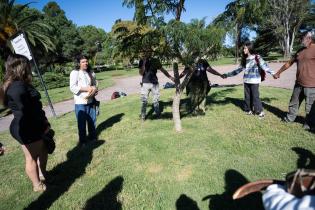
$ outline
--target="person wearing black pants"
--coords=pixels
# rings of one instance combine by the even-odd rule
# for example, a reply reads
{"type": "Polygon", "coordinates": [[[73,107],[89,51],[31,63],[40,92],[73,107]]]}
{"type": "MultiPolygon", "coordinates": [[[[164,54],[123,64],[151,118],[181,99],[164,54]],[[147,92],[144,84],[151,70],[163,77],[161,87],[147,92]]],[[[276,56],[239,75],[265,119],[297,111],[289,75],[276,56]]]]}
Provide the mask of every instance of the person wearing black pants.
{"type": "Polygon", "coordinates": [[[260,98],[259,88],[259,84],[252,84],[244,83],[244,94],[245,98],[244,111],[248,113],[252,110],[256,113],[261,113],[263,110],[262,104],[260,98]]]}

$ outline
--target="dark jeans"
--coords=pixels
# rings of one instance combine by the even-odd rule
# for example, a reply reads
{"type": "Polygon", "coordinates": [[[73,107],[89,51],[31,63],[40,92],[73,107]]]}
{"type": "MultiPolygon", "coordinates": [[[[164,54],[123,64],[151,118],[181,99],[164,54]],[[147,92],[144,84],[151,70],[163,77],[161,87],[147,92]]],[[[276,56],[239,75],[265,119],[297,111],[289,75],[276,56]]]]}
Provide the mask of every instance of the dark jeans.
{"type": "Polygon", "coordinates": [[[259,95],[259,84],[252,84],[244,83],[244,94],[245,100],[244,111],[249,112],[247,111],[252,111],[257,114],[262,112],[263,110],[262,104],[259,95]]]}
{"type": "Polygon", "coordinates": [[[75,112],[77,120],[79,135],[79,142],[81,143],[85,143],[87,140],[86,125],[87,123],[88,129],[88,137],[90,140],[94,140],[97,138],[96,135],[96,111],[94,106],[91,102],[91,104],[75,104],[75,112]]]}
{"type": "Polygon", "coordinates": [[[289,111],[287,115],[288,120],[293,122],[298,114],[298,110],[300,106],[304,99],[305,99],[305,110],[306,116],[305,123],[309,125],[314,127],[315,125],[315,109],[314,105],[315,97],[315,88],[310,88],[304,87],[298,84],[295,84],[289,105],[289,111]]]}

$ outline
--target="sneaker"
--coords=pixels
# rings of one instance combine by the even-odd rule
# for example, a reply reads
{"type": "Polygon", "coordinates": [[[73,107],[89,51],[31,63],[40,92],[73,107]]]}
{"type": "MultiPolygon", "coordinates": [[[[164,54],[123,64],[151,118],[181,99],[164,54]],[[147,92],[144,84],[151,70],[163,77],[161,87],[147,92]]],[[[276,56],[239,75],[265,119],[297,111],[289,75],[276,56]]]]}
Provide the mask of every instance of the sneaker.
{"type": "Polygon", "coordinates": [[[289,123],[293,122],[289,120],[287,116],[286,116],[282,118],[282,122],[289,123]]]}
{"type": "Polygon", "coordinates": [[[265,113],[263,111],[258,114],[259,119],[263,119],[265,117],[265,113]]]}
{"type": "Polygon", "coordinates": [[[253,115],[253,112],[251,111],[245,111],[246,115],[253,115]]]}
{"type": "Polygon", "coordinates": [[[303,126],[303,129],[307,131],[310,131],[311,129],[311,128],[306,122],[303,126]]]}
{"type": "Polygon", "coordinates": [[[36,192],[42,192],[46,191],[46,185],[42,182],[40,180],[40,182],[37,186],[33,187],[33,191],[36,192]]]}

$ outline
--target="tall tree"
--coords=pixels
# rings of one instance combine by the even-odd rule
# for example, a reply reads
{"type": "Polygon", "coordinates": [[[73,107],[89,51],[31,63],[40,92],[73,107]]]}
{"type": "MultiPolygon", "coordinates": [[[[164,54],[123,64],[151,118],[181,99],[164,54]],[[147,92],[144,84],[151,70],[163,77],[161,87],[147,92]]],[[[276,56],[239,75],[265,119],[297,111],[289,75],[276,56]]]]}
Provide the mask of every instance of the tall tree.
{"type": "MultiPolygon", "coordinates": [[[[49,24],[45,23],[43,20],[42,14],[36,10],[27,8],[30,3],[22,5],[15,5],[15,0],[0,0],[0,61],[0,65],[3,64],[3,59],[11,52],[10,48],[11,46],[8,40],[13,35],[18,31],[24,31],[26,34],[31,45],[35,50],[35,52],[40,52],[37,54],[42,54],[46,51],[54,51],[55,47],[54,41],[50,35],[52,29],[49,24]]],[[[4,71],[3,65],[0,69],[0,78],[4,71]]]]}
{"type": "Polygon", "coordinates": [[[255,25],[262,16],[262,12],[264,9],[266,4],[265,0],[235,0],[230,3],[225,7],[225,11],[217,17],[214,21],[215,24],[222,27],[223,26],[228,32],[234,36],[235,44],[235,61],[237,64],[239,57],[239,49],[242,44],[242,38],[244,38],[244,33],[252,27],[255,27],[255,25]]]}
{"type": "Polygon", "coordinates": [[[264,27],[267,28],[272,29],[274,37],[279,41],[279,44],[283,52],[284,57],[290,57],[292,52],[295,38],[298,31],[303,21],[307,16],[308,12],[310,8],[310,0],[268,0],[268,8],[266,11],[266,17],[264,27]]]}
{"type": "Polygon", "coordinates": [[[43,10],[45,17],[45,21],[51,25],[54,29],[54,37],[56,41],[56,48],[55,52],[56,56],[54,56],[54,62],[58,62],[61,63],[73,60],[73,57],[78,54],[82,51],[83,40],[82,40],[76,27],[65,15],[65,13],[56,2],[49,2],[44,6],[43,10]]]}

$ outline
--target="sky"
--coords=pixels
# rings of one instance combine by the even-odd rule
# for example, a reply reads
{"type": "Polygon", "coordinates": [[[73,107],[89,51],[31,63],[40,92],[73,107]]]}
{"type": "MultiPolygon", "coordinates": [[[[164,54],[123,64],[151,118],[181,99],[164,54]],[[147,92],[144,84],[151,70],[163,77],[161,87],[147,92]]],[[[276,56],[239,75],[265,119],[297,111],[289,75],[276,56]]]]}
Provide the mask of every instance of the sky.
{"type": "MultiPolygon", "coordinates": [[[[134,8],[130,8],[124,7],[122,5],[123,0],[59,0],[55,0],[62,10],[64,10],[67,17],[71,21],[78,26],[93,25],[99,28],[103,28],[106,32],[110,32],[112,26],[117,19],[128,20],[132,20],[134,13],[134,8]]],[[[185,3],[186,12],[183,13],[181,19],[184,22],[190,22],[190,20],[195,18],[200,19],[206,17],[206,22],[209,23],[219,14],[223,12],[227,4],[233,0],[186,0],[185,3]]],[[[41,11],[43,8],[50,0],[36,0],[35,3],[30,4],[30,7],[36,8],[41,11]]],[[[33,2],[34,0],[16,0],[15,3],[24,4],[29,2],[33,2]]]]}

